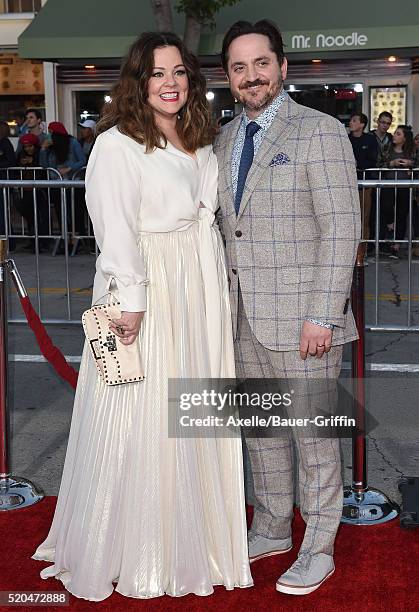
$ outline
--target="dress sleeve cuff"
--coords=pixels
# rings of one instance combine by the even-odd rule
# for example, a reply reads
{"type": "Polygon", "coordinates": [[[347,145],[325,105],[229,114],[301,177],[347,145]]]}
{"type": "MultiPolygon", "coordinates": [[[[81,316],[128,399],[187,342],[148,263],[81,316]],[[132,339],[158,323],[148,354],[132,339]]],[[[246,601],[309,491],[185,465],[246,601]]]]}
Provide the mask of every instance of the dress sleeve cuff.
{"type": "Polygon", "coordinates": [[[109,281],[108,288],[111,292],[111,286],[114,280],[118,291],[118,299],[120,303],[121,311],[134,312],[143,312],[147,310],[147,286],[150,282],[146,279],[140,283],[132,285],[125,285],[113,276],[109,281]]]}

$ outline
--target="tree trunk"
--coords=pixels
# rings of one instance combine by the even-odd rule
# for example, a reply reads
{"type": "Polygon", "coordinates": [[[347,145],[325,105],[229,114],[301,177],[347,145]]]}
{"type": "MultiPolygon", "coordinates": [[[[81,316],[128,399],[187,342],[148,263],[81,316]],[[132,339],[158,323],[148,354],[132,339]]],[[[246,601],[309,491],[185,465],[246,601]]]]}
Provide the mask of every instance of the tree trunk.
{"type": "Polygon", "coordinates": [[[151,0],[151,4],[156,23],[157,30],[161,32],[167,31],[172,32],[174,31],[174,26],[171,5],[169,0],[151,0]]]}
{"type": "Polygon", "coordinates": [[[187,48],[193,53],[197,56],[199,46],[201,30],[201,24],[193,17],[189,15],[186,15],[185,20],[185,27],[184,38],[183,40],[187,48]]]}

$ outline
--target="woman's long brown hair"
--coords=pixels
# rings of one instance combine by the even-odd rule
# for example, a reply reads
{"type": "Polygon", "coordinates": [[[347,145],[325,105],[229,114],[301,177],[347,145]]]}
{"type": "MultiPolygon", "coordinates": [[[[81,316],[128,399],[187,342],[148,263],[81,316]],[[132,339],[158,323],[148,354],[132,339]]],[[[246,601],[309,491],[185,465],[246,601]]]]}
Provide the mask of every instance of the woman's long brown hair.
{"type": "Polygon", "coordinates": [[[120,131],[146,147],[146,152],[165,147],[167,140],[156,125],[153,109],[148,102],[148,84],[154,70],[154,49],[166,46],[175,46],[179,51],[188,76],[189,88],[187,102],[180,112],[177,124],[177,130],[185,150],[192,152],[198,148],[212,143],[217,130],[212,120],[206,97],[206,84],[196,57],[189,52],[177,35],[167,32],[158,33],[148,32],[142,34],[130,48],[121,68],[121,73],[118,81],[110,93],[111,101],[105,104],[102,117],[99,122],[97,132],[100,133],[116,125],[120,131]]]}

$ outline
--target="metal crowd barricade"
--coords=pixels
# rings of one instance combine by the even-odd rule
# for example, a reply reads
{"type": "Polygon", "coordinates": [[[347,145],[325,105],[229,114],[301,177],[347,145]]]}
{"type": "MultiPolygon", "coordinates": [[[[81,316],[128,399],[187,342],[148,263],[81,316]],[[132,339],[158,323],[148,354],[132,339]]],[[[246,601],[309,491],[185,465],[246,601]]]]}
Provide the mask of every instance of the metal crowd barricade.
{"type": "MultiPolygon", "coordinates": [[[[405,169],[371,168],[363,171],[363,177],[358,182],[360,194],[360,202],[363,221],[362,226],[362,240],[365,246],[366,265],[374,264],[373,287],[372,295],[367,293],[367,299],[372,299],[374,303],[372,320],[366,320],[366,329],[372,331],[419,331],[419,326],[415,324],[412,315],[412,302],[418,297],[413,294],[414,282],[419,276],[413,272],[417,264],[413,264],[415,255],[414,250],[419,254],[419,168],[405,169]],[[388,266],[392,257],[398,257],[400,262],[399,271],[407,275],[407,293],[402,296],[394,296],[406,305],[405,324],[383,323],[380,317],[380,301],[393,299],[387,294],[380,296],[380,285],[383,281],[383,264],[388,266]],[[389,199],[383,199],[384,190],[392,196],[390,201],[394,200],[394,207],[392,211],[392,223],[385,224],[392,229],[383,228],[384,220],[389,211],[383,211],[383,205],[389,208],[389,199]],[[398,225],[401,219],[406,222],[406,230],[403,237],[397,236],[398,225]],[[400,249],[397,256],[391,249],[396,246],[400,249]],[[403,189],[410,193],[402,192],[404,202],[398,197],[403,189]],[[404,206],[406,218],[403,220],[404,206]],[[415,225],[417,234],[413,235],[415,225]]],[[[371,280],[368,273],[367,292],[371,280]]]]}
{"type": "MultiPolygon", "coordinates": [[[[70,180],[64,180],[55,169],[32,168],[28,169],[20,168],[9,168],[6,179],[0,178],[0,188],[2,192],[4,205],[4,222],[5,230],[4,235],[8,240],[31,239],[34,246],[37,305],[38,314],[44,323],[58,324],[69,323],[80,324],[80,315],[73,318],[71,304],[71,292],[69,272],[69,241],[71,237],[68,230],[67,209],[67,198],[66,191],[84,188],[84,181],[70,180]],[[65,316],[46,318],[42,316],[40,264],[40,240],[49,240],[54,241],[51,257],[56,254],[59,243],[63,240],[64,250],[64,272],[66,311],[65,316]],[[12,222],[14,189],[17,193],[32,189],[33,217],[33,233],[27,232],[23,220],[21,224],[21,232],[15,231],[12,222]],[[48,212],[48,232],[39,232],[39,218],[40,206],[47,204],[48,212]],[[23,173],[32,172],[41,171],[47,174],[45,179],[16,179],[16,171],[23,173]],[[46,195],[47,201],[41,202],[39,197],[42,192],[46,195]],[[53,219],[53,209],[56,213],[57,219],[53,219]],[[51,190],[59,190],[59,200],[56,192],[51,190]],[[47,180],[52,174],[56,178],[47,180]]],[[[9,319],[10,322],[21,323],[26,321],[22,318],[9,319]]]]}
{"type": "MultiPolygon", "coordinates": [[[[71,257],[77,253],[80,243],[84,244],[88,251],[98,256],[98,250],[94,235],[92,226],[85,202],[84,195],[84,189],[82,192],[73,188],[71,191],[71,222],[70,233],[72,241],[71,257]],[[77,197],[81,195],[83,197],[77,197]]],[[[85,180],[86,165],[74,173],[71,180],[85,180]]]]}
{"type": "MultiPolygon", "coordinates": [[[[44,323],[66,323],[79,324],[81,312],[71,306],[71,285],[69,271],[69,256],[75,255],[80,241],[85,241],[89,244],[88,255],[99,254],[83,198],[75,195],[84,192],[84,180],[78,180],[84,169],[71,180],[63,180],[56,170],[11,168],[6,171],[6,179],[0,181],[0,187],[5,204],[4,217],[6,236],[10,239],[34,239],[34,272],[36,276],[36,302],[38,313],[44,323]],[[40,267],[39,263],[41,239],[54,240],[52,255],[56,254],[58,243],[64,244],[64,272],[60,277],[60,287],[52,290],[65,292],[65,311],[57,311],[55,303],[48,302],[49,316],[42,316],[40,267]],[[23,221],[18,222],[20,229],[11,228],[13,195],[32,189],[34,228],[29,234],[23,221]],[[42,234],[38,226],[38,195],[42,189],[47,194],[48,230],[42,234]],[[49,180],[21,180],[27,172],[46,171],[49,180]],[[58,202],[61,213],[61,220],[54,218],[53,212],[58,202]],[[83,232],[77,225],[77,214],[84,219],[83,232]],[[53,190],[60,190],[59,199],[56,191],[54,201],[53,190]]],[[[368,228],[370,234],[366,235],[364,222],[363,241],[366,250],[368,244],[373,252],[366,258],[369,266],[366,270],[366,292],[367,306],[366,329],[373,331],[419,331],[419,327],[413,320],[414,281],[418,275],[413,274],[416,266],[412,253],[413,246],[419,247],[419,236],[414,236],[412,227],[414,218],[419,221],[419,209],[415,197],[419,190],[419,169],[414,169],[407,179],[387,179],[383,178],[389,171],[380,167],[366,170],[366,175],[359,182],[361,210],[366,208],[365,193],[369,190],[371,200],[368,214],[372,214],[372,223],[368,228]],[[407,277],[407,295],[403,297],[402,309],[395,313],[395,319],[385,322],[379,302],[390,298],[380,296],[380,285],[389,262],[383,250],[396,243],[407,248],[405,257],[397,266],[407,277]],[[409,189],[409,199],[407,211],[407,237],[396,238],[398,200],[395,196],[394,217],[396,221],[391,235],[383,235],[380,226],[382,191],[392,189],[397,196],[398,189],[409,189]],[[402,310],[406,307],[406,318],[401,321],[402,310]],[[370,307],[372,299],[374,308],[370,307]]],[[[86,297],[94,275],[94,260],[85,267],[84,289],[86,297]]],[[[22,323],[24,319],[11,319],[22,323]]]]}

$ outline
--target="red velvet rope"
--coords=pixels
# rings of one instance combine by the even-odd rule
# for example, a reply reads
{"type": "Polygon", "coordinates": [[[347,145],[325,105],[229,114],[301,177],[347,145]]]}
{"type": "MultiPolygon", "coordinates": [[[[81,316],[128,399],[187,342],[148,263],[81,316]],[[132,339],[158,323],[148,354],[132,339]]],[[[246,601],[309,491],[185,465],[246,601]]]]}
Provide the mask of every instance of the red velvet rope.
{"type": "Polygon", "coordinates": [[[42,354],[46,359],[54,368],[58,375],[65,380],[75,389],[77,385],[78,372],[73,367],[68,364],[63,354],[53,343],[39,317],[31,303],[29,297],[20,298],[22,307],[27,319],[29,327],[31,328],[35,335],[42,354]]]}

